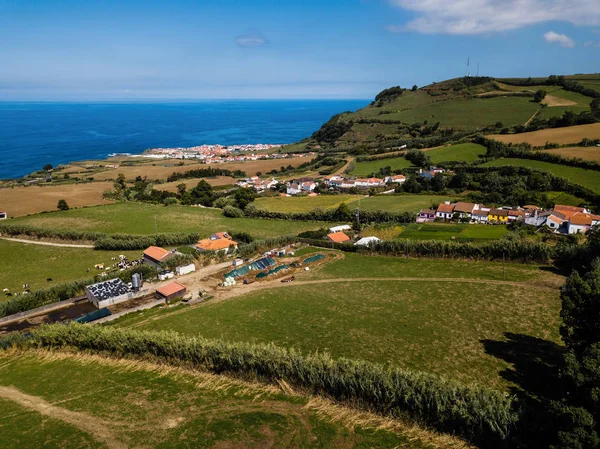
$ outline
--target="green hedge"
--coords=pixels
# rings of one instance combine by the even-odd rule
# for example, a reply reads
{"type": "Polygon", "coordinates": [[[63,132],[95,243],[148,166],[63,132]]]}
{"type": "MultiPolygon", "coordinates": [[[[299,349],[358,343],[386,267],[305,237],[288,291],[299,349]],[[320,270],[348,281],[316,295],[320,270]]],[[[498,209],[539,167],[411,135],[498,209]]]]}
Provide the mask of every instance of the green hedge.
{"type": "Polygon", "coordinates": [[[20,235],[38,238],[51,238],[65,240],[82,240],[93,241],[105,236],[105,233],[68,230],[56,230],[36,227],[24,224],[0,223],[0,234],[14,236],[20,235]]]}
{"type": "Polygon", "coordinates": [[[171,246],[193,244],[198,242],[199,235],[195,233],[188,234],[182,233],[177,234],[160,234],[144,236],[138,235],[116,234],[109,237],[100,238],[94,242],[94,249],[99,250],[131,250],[144,249],[150,246],[171,246]]]}
{"type": "MultiPolygon", "coordinates": [[[[352,221],[354,214],[349,210],[341,216],[338,209],[330,209],[328,210],[316,209],[306,213],[287,213],[263,210],[251,205],[244,210],[246,217],[300,221],[322,221],[326,222],[341,221],[352,221]]],[[[395,213],[382,210],[376,211],[360,210],[360,214],[361,222],[380,223],[414,223],[417,214],[408,212],[399,213],[395,213]]]]}
{"type": "Polygon", "coordinates": [[[6,339],[0,346],[14,345],[57,348],[68,347],[96,352],[108,353],[115,356],[159,357],[177,365],[183,364],[217,373],[228,373],[269,382],[285,381],[296,387],[308,390],[314,394],[321,394],[386,415],[410,419],[441,431],[460,435],[473,442],[494,446],[501,445],[507,438],[515,424],[517,416],[514,400],[501,392],[486,388],[467,386],[435,375],[387,367],[367,362],[332,358],[328,354],[317,353],[309,355],[271,345],[260,345],[248,343],[235,343],[183,336],[176,333],[139,331],[115,328],[70,324],[43,326],[33,331],[30,339],[6,339]]]}

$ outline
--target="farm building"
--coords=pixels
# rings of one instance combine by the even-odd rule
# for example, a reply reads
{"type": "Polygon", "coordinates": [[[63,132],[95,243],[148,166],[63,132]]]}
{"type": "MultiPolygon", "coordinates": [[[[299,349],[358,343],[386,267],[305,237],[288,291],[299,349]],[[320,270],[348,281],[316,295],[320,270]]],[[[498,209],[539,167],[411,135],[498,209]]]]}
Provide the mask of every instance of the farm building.
{"type": "Polygon", "coordinates": [[[173,256],[172,252],[163,248],[155,246],[151,246],[145,250],[143,254],[143,260],[145,264],[150,265],[155,267],[159,267],[161,263],[165,262],[173,256]]]}
{"type": "Polygon", "coordinates": [[[337,243],[341,243],[350,241],[350,237],[348,237],[345,233],[341,232],[334,232],[336,233],[331,233],[327,235],[327,238],[332,242],[337,243]]]}
{"type": "Polygon", "coordinates": [[[170,301],[178,298],[182,298],[186,293],[186,287],[176,282],[171,283],[166,285],[156,290],[156,293],[167,301],[170,301]]]}
{"type": "Polygon", "coordinates": [[[119,278],[113,279],[90,285],[86,287],[86,297],[96,308],[102,308],[125,301],[133,297],[133,294],[125,283],[119,278]]]}
{"type": "Polygon", "coordinates": [[[509,211],[504,209],[491,209],[488,213],[488,221],[495,222],[502,222],[504,223],[508,221],[509,213],[509,211]]]}
{"type": "Polygon", "coordinates": [[[335,226],[329,229],[329,232],[332,233],[340,232],[352,229],[350,225],[338,225],[340,226],[335,226]]]}
{"type": "Polygon", "coordinates": [[[436,211],[431,209],[422,209],[416,219],[417,224],[418,223],[431,222],[435,220],[436,215],[436,211]]]}
{"type": "Polygon", "coordinates": [[[440,204],[436,212],[436,218],[447,219],[451,219],[453,218],[454,210],[455,205],[448,202],[442,204],[440,204]]]}
{"type": "Polygon", "coordinates": [[[373,236],[369,237],[364,237],[358,240],[354,245],[357,246],[363,246],[368,247],[372,245],[374,245],[380,242],[381,240],[376,237],[373,236]]]}
{"type": "Polygon", "coordinates": [[[1,211],[0,212],[0,220],[5,219],[9,218],[8,217],[7,212],[1,211]]]}
{"type": "Polygon", "coordinates": [[[204,239],[199,241],[195,246],[199,251],[216,251],[214,252],[222,251],[226,253],[228,252],[230,247],[232,246],[237,249],[238,244],[234,241],[227,238],[220,238],[214,240],[208,239],[204,239]]]}

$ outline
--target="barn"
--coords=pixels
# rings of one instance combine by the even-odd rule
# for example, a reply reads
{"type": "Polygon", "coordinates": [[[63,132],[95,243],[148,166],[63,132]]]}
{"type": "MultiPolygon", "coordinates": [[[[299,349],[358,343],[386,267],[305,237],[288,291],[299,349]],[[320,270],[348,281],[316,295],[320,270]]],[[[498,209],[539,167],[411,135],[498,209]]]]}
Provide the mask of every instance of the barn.
{"type": "Polygon", "coordinates": [[[186,287],[176,282],[171,283],[166,285],[160,288],[156,291],[159,296],[167,301],[171,301],[178,298],[182,298],[186,293],[186,287]]]}
{"type": "Polygon", "coordinates": [[[90,285],[86,287],[86,296],[90,302],[100,309],[105,307],[125,301],[133,297],[133,294],[125,283],[119,278],[109,280],[90,285]]]}
{"type": "Polygon", "coordinates": [[[155,246],[151,246],[145,250],[143,254],[143,259],[145,264],[156,267],[160,267],[161,263],[163,263],[175,255],[170,251],[160,247],[155,246]]]}

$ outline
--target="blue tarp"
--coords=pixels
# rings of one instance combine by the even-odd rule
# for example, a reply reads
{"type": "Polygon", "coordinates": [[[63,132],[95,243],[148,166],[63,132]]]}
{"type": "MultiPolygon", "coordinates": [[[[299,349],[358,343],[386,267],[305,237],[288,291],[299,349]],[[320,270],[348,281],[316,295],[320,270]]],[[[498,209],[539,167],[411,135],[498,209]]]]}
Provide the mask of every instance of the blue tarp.
{"type": "Polygon", "coordinates": [[[265,273],[266,272],[259,273],[255,278],[260,279],[266,277],[270,275],[275,274],[282,270],[288,269],[289,267],[290,266],[284,264],[272,269],[265,273]]]}
{"type": "Polygon", "coordinates": [[[322,254],[318,254],[314,256],[312,256],[304,260],[303,263],[305,264],[312,263],[323,259],[326,257],[322,254]]]}
{"type": "Polygon", "coordinates": [[[240,267],[224,275],[224,278],[235,278],[247,275],[251,270],[260,271],[268,268],[276,264],[276,262],[273,258],[269,257],[265,257],[246,266],[240,267]]]}

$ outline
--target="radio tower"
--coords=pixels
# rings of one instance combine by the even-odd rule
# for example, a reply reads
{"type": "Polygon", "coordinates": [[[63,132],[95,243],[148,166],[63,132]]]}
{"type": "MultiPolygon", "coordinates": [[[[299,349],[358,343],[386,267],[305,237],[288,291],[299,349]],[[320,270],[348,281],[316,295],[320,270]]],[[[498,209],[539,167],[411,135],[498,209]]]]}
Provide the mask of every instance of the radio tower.
{"type": "Polygon", "coordinates": [[[467,62],[467,68],[466,77],[469,77],[470,75],[469,71],[470,61],[470,57],[468,57],[467,62]]]}
{"type": "Polygon", "coordinates": [[[479,77],[479,67],[480,63],[478,61],[477,68],[477,77],[479,77]]]}

